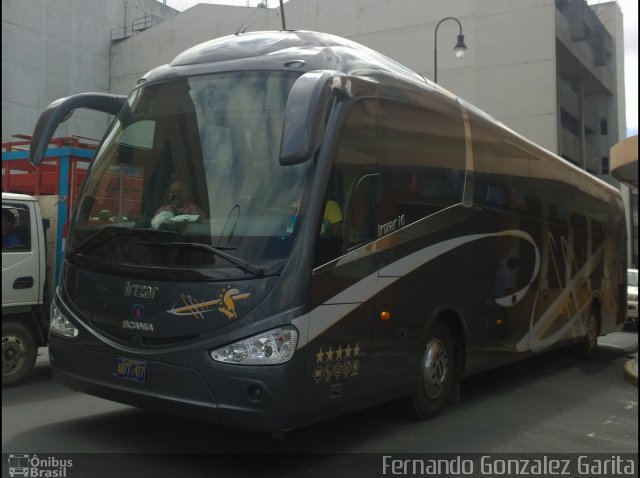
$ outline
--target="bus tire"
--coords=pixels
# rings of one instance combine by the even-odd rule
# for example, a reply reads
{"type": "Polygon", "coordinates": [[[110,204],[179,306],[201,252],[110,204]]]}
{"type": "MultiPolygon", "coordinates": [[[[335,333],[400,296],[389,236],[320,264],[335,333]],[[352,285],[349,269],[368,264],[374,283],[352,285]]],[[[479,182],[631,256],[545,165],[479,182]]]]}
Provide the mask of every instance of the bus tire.
{"type": "Polygon", "coordinates": [[[597,349],[597,344],[599,325],[599,319],[596,311],[593,307],[589,313],[586,324],[586,335],[578,345],[577,349],[579,354],[586,359],[590,359],[594,357],[597,349]]]}
{"type": "Polygon", "coordinates": [[[430,418],[439,414],[449,401],[456,387],[455,381],[457,380],[455,350],[449,329],[442,321],[438,320],[430,328],[424,346],[421,351],[419,371],[415,387],[411,397],[411,411],[413,416],[422,420],[430,418]]]}
{"type": "Polygon", "coordinates": [[[37,349],[35,340],[31,332],[27,326],[20,322],[11,320],[2,323],[2,386],[14,385],[27,376],[31,370],[35,362],[37,354],[37,349]]]}

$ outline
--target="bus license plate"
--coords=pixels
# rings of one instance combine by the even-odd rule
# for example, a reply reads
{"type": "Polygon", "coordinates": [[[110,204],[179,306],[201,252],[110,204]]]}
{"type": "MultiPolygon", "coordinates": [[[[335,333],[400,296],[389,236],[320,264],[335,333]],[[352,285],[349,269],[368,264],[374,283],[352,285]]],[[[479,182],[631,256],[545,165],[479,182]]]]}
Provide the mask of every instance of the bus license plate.
{"type": "Polygon", "coordinates": [[[117,360],[115,376],[116,378],[133,381],[140,383],[145,383],[146,379],[146,362],[122,358],[118,358],[117,360]]]}

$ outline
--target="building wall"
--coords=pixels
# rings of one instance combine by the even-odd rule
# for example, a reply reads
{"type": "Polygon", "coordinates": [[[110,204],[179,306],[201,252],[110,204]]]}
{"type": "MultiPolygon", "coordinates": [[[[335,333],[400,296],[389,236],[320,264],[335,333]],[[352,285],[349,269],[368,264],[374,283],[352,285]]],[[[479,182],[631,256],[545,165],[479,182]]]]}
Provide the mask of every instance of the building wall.
{"type": "Polygon", "coordinates": [[[111,51],[111,91],[120,94],[127,94],[135,87],[137,80],[150,70],[158,66],[169,63],[177,54],[197,44],[223,36],[234,34],[248,18],[253,30],[277,29],[280,21],[273,13],[269,14],[266,9],[199,4],[167,21],[126,40],[113,44],[111,51]]]}
{"type": "MultiPolygon", "coordinates": [[[[109,91],[111,34],[112,29],[125,26],[135,18],[150,15],[155,23],[174,15],[176,11],[154,0],[2,0],[2,141],[12,140],[11,135],[19,133],[31,134],[39,115],[50,102],[58,98],[87,91],[109,91]]],[[[74,134],[96,138],[101,138],[107,126],[108,116],[103,114],[80,110],[56,131],[58,136],[74,134]]]]}
{"type": "MultiPolygon", "coordinates": [[[[624,69],[624,49],[617,46],[622,46],[624,43],[623,15],[615,1],[593,5],[592,7],[599,19],[614,39],[614,52],[612,69],[615,83],[615,88],[614,117],[615,122],[614,127],[617,132],[617,136],[621,139],[626,137],[626,121],[617,121],[617,118],[626,118],[625,78],[624,69]]],[[[613,141],[610,146],[611,146],[618,141],[613,141]]]]}
{"type": "Polygon", "coordinates": [[[623,48],[617,46],[623,44],[622,15],[618,6],[614,1],[589,8],[582,0],[557,0],[556,20],[558,79],[559,155],[616,186],[618,182],[609,175],[609,149],[625,135],[624,82],[623,48]]]}

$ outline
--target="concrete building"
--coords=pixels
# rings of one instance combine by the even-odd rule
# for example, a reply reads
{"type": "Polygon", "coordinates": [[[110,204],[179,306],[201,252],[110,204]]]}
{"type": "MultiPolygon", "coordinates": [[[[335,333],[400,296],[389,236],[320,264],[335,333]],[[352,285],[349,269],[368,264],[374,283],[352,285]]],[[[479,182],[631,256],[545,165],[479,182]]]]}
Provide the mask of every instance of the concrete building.
{"type": "MultiPolygon", "coordinates": [[[[286,28],[323,31],[352,39],[390,56],[428,78],[434,78],[434,52],[436,24],[446,17],[454,17],[460,21],[468,50],[463,58],[457,60],[452,51],[459,31],[456,21],[444,21],[437,31],[438,61],[438,83],[488,113],[531,140],[617,186],[610,174],[609,149],[626,136],[624,81],[622,12],[615,1],[590,7],[584,0],[432,0],[427,3],[421,0],[289,0],[285,5],[286,28]]],[[[75,69],[87,68],[95,73],[94,86],[77,89],[60,87],[60,64],[68,64],[49,57],[48,46],[38,47],[48,53],[38,57],[52,83],[33,83],[28,90],[45,97],[25,118],[14,117],[15,105],[5,124],[5,90],[8,104],[36,102],[15,95],[16,87],[6,88],[3,80],[3,140],[6,126],[12,132],[30,132],[39,110],[51,99],[75,92],[95,89],[127,94],[148,70],[171,61],[175,55],[196,44],[235,32],[282,29],[282,21],[279,8],[241,7],[201,4],[176,15],[152,0],[119,0],[115,4],[146,6],[155,2],[165,21],[125,39],[114,41],[108,49],[101,41],[99,60],[73,52],[75,69]],[[96,61],[105,75],[99,83],[96,61]],[[48,73],[48,64],[58,67],[57,73],[48,73]],[[110,58],[109,68],[104,68],[105,58],[110,58]]],[[[94,4],[105,12],[118,10],[120,26],[128,25],[132,18],[122,18],[121,7],[99,7],[101,0],[38,0],[44,6],[65,4],[69,14],[81,16],[63,28],[67,35],[89,21],[84,14],[87,8],[71,4],[94,4]]],[[[19,0],[9,0],[13,10],[18,10],[19,0]]],[[[624,190],[628,204],[634,204],[629,191],[624,190]]],[[[88,135],[99,137],[97,124],[88,135]]],[[[5,34],[6,7],[3,11],[3,41],[5,34]]],[[[77,126],[91,126],[72,122],[70,132],[77,126]]],[[[3,78],[5,71],[5,49],[3,45],[3,78]]],[[[82,26],[83,36],[92,27],[82,26]]]]}
{"type": "MultiPolygon", "coordinates": [[[[157,24],[179,12],[155,0],[2,0],[2,141],[11,141],[14,134],[31,134],[38,116],[50,102],[58,98],[87,91],[110,91],[110,69],[112,38],[124,38],[157,24]]],[[[73,134],[100,139],[104,133],[109,120],[106,115],[85,110],[76,112],[57,132],[58,137],[73,134]]]]}

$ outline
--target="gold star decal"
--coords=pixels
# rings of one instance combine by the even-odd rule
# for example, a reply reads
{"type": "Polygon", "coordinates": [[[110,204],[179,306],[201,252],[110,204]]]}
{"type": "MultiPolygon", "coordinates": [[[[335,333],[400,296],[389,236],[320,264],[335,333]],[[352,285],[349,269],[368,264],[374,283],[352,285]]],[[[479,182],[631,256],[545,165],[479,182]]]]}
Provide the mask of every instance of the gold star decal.
{"type": "Polygon", "coordinates": [[[334,353],[335,353],[332,349],[332,347],[330,347],[328,352],[326,352],[328,362],[333,360],[334,353]]]}
{"type": "Polygon", "coordinates": [[[346,349],[345,350],[345,358],[351,358],[351,354],[353,349],[350,346],[350,344],[348,344],[346,349]]]}
{"type": "Polygon", "coordinates": [[[341,346],[340,344],[339,347],[336,352],[336,359],[341,361],[342,355],[344,351],[341,346]]]}
{"type": "Polygon", "coordinates": [[[321,347],[316,355],[316,363],[322,363],[325,353],[323,353],[321,347]]]}
{"type": "Polygon", "coordinates": [[[359,355],[360,346],[357,342],[355,346],[353,349],[354,353],[354,357],[358,357],[359,355]]]}

